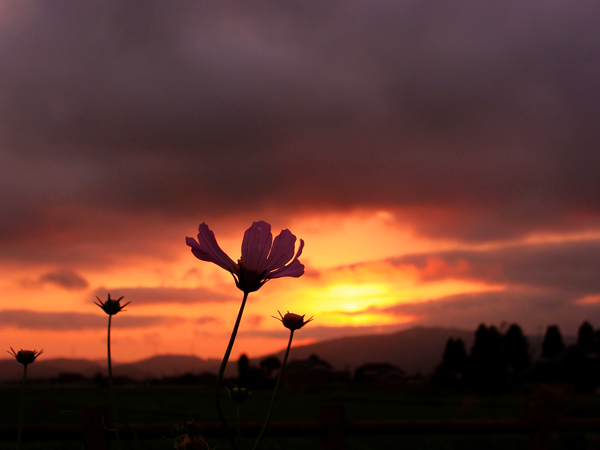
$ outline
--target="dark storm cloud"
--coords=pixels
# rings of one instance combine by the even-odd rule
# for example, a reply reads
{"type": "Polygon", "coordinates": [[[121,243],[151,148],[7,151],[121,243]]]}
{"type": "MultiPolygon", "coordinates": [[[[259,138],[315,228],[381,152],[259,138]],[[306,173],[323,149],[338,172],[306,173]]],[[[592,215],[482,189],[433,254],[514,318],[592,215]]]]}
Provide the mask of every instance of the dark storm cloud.
{"type": "MultiPolygon", "coordinates": [[[[457,3],[340,1],[328,0],[316,4],[281,2],[240,3],[92,2],[4,2],[0,42],[4,51],[0,66],[0,137],[2,141],[0,236],[5,260],[20,256],[84,260],[83,242],[129,242],[134,229],[202,216],[225,216],[274,207],[281,213],[369,207],[391,209],[422,234],[472,240],[497,240],[543,230],[578,230],[599,226],[600,105],[600,3],[592,2],[511,1],[499,3],[469,1],[457,3]]],[[[129,251],[159,252],[157,247],[147,246],[129,251]]]]}
{"type": "MultiPolygon", "coordinates": [[[[557,324],[570,333],[574,333],[585,320],[595,324],[600,323],[600,311],[596,305],[573,303],[574,298],[554,293],[530,292],[510,289],[505,291],[472,293],[455,295],[418,303],[403,303],[379,310],[380,313],[402,316],[414,316],[417,320],[413,323],[427,325],[439,325],[466,328],[474,328],[481,323],[497,325],[518,323],[529,333],[541,333],[548,325],[557,324]]],[[[374,313],[373,307],[369,312],[374,313]]]]}
{"type": "Polygon", "coordinates": [[[89,285],[87,280],[72,270],[66,269],[43,274],[40,278],[40,282],[45,283],[50,283],[69,290],[77,290],[86,289],[89,285]]]}
{"type": "Polygon", "coordinates": [[[407,265],[416,267],[423,282],[445,279],[461,279],[492,284],[507,284],[514,287],[530,288],[565,293],[572,297],[600,294],[600,240],[585,240],[524,245],[515,245],[494,249],[478,250],[460,250],[436,253],[408,255],[387,260],[396,266],[407,265]]]}
{"type": "Polygon", "coordinates": [[[60,269],[44,273],[36,279],[26,278],[20,281],[21,285],[26,288],[40,288],[47,284],[51,284],[67,290],[82,290],[89,287],[89,282],[77,272],[70,269],[60,269]]]}
{"type": "Polygon", "coordinates": [[[172,303],[177,304],[189,304],[213,302],[218,302],[239,301],[239,298],[232,295],[225,295],[209,289],[200,287],[196,288],[180,288],[158,287],[109,288],[101,287],[94,291],[93,295],[105,300],[110,292],[113,298],[124,297],[124,301],[131,301],[133,305],[143,306],[147,305],[168,304],[172,303]]]}
{"type": "Polygon", "coordinates": [[[387,316],[412,317],[410,325],[439,326],[454,327],[464,329],[474,329],[481,323],[503,327],[517,322],[529,333],[541,333],[548,325],[558,324],[570,333],[574,333],[585,320],[595,324],[600,323],[600,311],[597,304],[583,304],[575,302],[575,297],[553,292],[522,290],[509,288],[505,290],[469,293],[454,295],[418,302],[399,303],[388,307],[371,306],[363,310],[350,312],[344,311],[335,311],[335,313],[353,316],[365,314],[378,314],[387,316]]]}
{"type": "MultiPolygon", "coordinates": [[[[51,330],[62,331],[92,329],[106,329],[106,314],[100,314],[49,312],[39,312],[28,310],[2,310],[0,313],[0,327],[14,327],[22,329],[39,330],[51,330]]],[[[128,316],[125,314],[118,316],[119,328],[146,328],[154,326],[172,326],[186,319],[172,316],[128,316]]]]}

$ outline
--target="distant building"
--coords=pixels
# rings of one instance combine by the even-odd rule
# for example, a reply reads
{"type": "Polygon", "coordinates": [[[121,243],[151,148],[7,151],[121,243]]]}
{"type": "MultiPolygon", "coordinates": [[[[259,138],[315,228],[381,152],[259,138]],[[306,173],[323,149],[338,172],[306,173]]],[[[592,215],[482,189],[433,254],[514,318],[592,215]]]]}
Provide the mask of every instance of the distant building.
{"type": "Polygon", "coordinates": [[[358,367],[355,371],[355,381],[361,383],[366,383],[385,386],[393,385],[395,386],[404,384],[405,377],[405,373],[404,371],[389,363],[369,363],[358,367]]]}
{"type": "Polygon", "coordinates": [[[334,384],[338,384],[346,382],[350,380],[350,373],[347,371],[334,371],[329,363],[319,358],[315,355],[311,355],[307,360],[295,360],[288,362],[284,370],[283,383],[286,388],[304,388],[319,387],[334,384]]]}

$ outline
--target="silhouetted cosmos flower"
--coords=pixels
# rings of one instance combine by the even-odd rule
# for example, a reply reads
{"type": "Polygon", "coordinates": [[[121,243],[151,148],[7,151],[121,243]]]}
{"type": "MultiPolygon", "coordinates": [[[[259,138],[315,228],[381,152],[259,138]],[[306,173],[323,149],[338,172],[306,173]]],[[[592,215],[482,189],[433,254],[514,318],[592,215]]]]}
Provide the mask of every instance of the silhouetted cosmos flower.
{"type": "Polygon", "coordinates": [[[290,277],[300,277],[304,272],[304,266],[297,260],[303,251],[304,241],[300,238],[300,244],[297,252],[295,252],[296,237],[287,229],[283,230],[273,241],[270,224],[263,221],[253,223],[251,227],[245,232],[241,249],[241,257],[236,264],[219,246],[213,233],[204,222],[199,227],[198,241],[190,237],[186,237],[186,244],[191,247],[192,254],[201,260],[211,262],[230,272],[234,278],[238,288],[246,293],[257,291],[266,282],[271,278],[290,277]]]}

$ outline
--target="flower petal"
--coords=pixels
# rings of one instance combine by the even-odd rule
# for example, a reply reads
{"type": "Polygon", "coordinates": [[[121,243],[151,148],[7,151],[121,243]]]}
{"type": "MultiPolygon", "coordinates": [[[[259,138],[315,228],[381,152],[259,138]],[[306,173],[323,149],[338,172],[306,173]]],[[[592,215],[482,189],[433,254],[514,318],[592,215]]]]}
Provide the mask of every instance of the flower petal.
{"type": "Polygon", "coordinates": [[[300,238],[300,243],[298,251],[291,262],[280,270],[275,270],[277,271],[271,273],[270,278],[289,277],[301,277],[304,273],[304,265],[297,259],[301,256],[304,245],[304,241],[300,238]]]}
{"type": "Polygon", "coordinates": [[[271,251],[262,269],[268,272],[272,272],[278,269],[283,269],[287,263],[291,261],[294,256],[296,236],[295,236],[287,229],[285,229],[274,239],[271,251]]]}
{"type": "Polygon", "coordinates": [[[213,233],[204,222],[199,227],[198,242],[188,236],[186,239],[186,244],[191,247],[191,251],[198,259],[214,263],[226,270],[232,273],[239,274],[239,267],[219,246],[213,233]]]}
{"type": "Polygon", "coordinates": [[[253,272],[260,273],[266,261],[271,249],[272,242],[271,225],[263,221],[253,223],[251,227],[245,232],[242,244],[242,261],[245,269],[253,272]]]}

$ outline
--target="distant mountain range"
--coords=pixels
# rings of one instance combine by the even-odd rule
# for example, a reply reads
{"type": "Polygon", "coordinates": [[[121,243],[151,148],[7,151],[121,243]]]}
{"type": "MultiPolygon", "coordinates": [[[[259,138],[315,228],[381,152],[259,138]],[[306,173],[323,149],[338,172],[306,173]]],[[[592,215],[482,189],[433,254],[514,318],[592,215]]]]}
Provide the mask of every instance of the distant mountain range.
{"type": "MultiPolygon", "coordinates": [[[[290,359],[307,359],[310,355],[315,354],[329,363],[335,368],[352,370],[365,363],[376,363],[387,362],[402,369],[408,374],[415,374],[419,372],[426,374],[430,373],[440,363],[446,343],[449,338],[461,338],[467,349],[471,348],[474,338],[474,332],[451,328],[433,327],[416,327],[391,334],[354,336],[327,340],[304,346],[292,347],[290,354],[290,359]]],[[[284,355],[284,350],[275,355],[281,359],[284,355]]]]}
{"type": "MultiPolygon", "coordinates": [[[[402,369],[409,375],[418,373],[429,374],[440,362],[448,338],[461,338],[469,352],[474,340],[474,331],[437,327],[416,327],[391,334],[354,336],[327,340],[308,345],[293,347],[290,353],[290,360],[305,359],[314,354],[328,362],[337,370],[352,370],[365,363],[388,362],[402,369]]],[[[219,359],[204,359],[188,355],[161,355],[131,363],[114,364],[114,376],[124,375],[137,380],[152,378],[157,379],[168,376],[176,376],[188,373],[217,372],[220,364],[219,359]]],[[[106,366],[96,361],[63,358],[46,359],[44,354],[28,369],[28,376],[32,378],[55,378],[61,373],[79,373],[87,377],[92,377],[99,372],[106,374],[106,366]]],[[[17,380],[22,376],[22,366],[13,359],[1,359],[0,364],[0,381],[17,380]]],[[[540,347],[541,337],[529,337],[530,346],[535,351],[540,347]]],[[[230,361],[226,375],[235,376],[237,367],[234,361],[230,361]]],[[[567,345],[575,340],[571,337],[564,337],[567,345]]],[[[270,354],[251,360],[255,364],[270,354]]],[[[279,359],[283,358],[284,350],[275,354],[279,359]]]]}
{"type": "MultiPolygon", "coordinates": [[[[117,363],[113,365],[113,375],[118,376],[124,375],[136,380],[157,379],[164,377],[181,375],[187,373],[197,373],[210,372],[217,373],[221,361],[216,359],[202,359],[195,356],[185,355],[159,355],[139,361],[130,363],[117,363]]],[[[107,366],[96,361],[81,359],[69,359],[65,358],[47,359],[39,358],[34,364],[28,367],[28,379],[43,378],[53,378],[62,373],[79,373],[89,378],[99,373],[107,376],[107,366]]],[[[23,370],[21,365],[16,363],[14,359],[1,359],[0,364],[0,381],[17,380],[21,378],[23,370]]]]}

